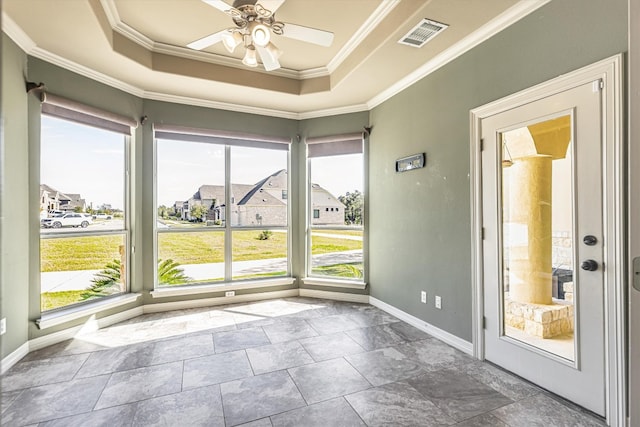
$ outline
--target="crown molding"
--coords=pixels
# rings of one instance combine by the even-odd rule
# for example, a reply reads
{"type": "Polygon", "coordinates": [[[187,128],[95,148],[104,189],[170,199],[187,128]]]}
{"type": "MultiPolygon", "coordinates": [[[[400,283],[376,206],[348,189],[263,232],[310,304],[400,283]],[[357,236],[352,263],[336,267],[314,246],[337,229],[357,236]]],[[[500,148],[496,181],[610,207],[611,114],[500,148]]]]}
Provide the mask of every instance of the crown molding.
{"type": "Polygon", "coordinates": [[[521,19],[551,1],[552,0],[525,0],[519,2],[460,41],[438,55],[418,69],[380,93],[367,102],[368,109],[372,109],[415,83],[473,48],[521,19]]]}
{"type": "MultiPolygon", "coordinates": [[[[198,51],[192,49],[161,43],[154,43],[153,48],[149,49],[155,53],[164,54],[187,59],[240,69],[247,70],[247,68],[240,59],[198,51]]],[[[281,68],[268,72],[258,67],[250,70],[253,72],[300,80],[301,73],[291,69],[281,68]]]]}
{"type": "Polygon", "coordinates": [[[181,104],[211,108],[245,113],[290,119],[298,119],[299,114],[294,112],[286,111],[228,103],[184,96],[161,93],[157,92],[145,91],[142,97],[146,99],[181,104]]]}
{"type": "MultiPolygon", "coordinates": [[[[99,0],[112,29],[114,31],[151,52],[165,54],[188,59],[224,66],[242,69],[247,69],[240,59],[212,53],[156,42],[122,21],[119,14],[114,0],[99,0]]],[[[300,80],[328,76],[330,73],[326,66],[312,69],[299,71],[284,68],[280,68],[269,72],[259,69],[253,71],[300,80]]]]}
{"type": "Polygon", "coordinates": [[[30,54],[31,51],[36,48],[36,44],[3,10],[2,15],[2,31],[18,45],[25,53],[30,54]]]}
{"type": "Polygon", "coordinates": [[[348,57],[357,47],[384,18],[400,3],[400,0],[383,0],[380,5],[370,16],[338,53],[329,63],[327,67],[329,74],[333,73],[348,57]]]}
{"type": "Polygon", "coordinates": [[[355,104],[355,105],[332,108],[327,109],[310,111],[297,114],[297,119],[302,120],[315,118],[332,116],[344,114],[355,113],[369,110],[368,104],[355,104]]]}
{"type": "MultiPolygon", "coordinates": [[[[483,26],[406,77],[369,100],[365,103],[304,112],[286,111],[235,104],[190,97],[147,91],[52,53],[39,47],[6,13],[2,11],[2,30],[27,54],[140,98],[189,105],[297,120],[302,120],[371,110],[385,101],[484,41],[551,1],[552,0],[523,0],[483,26]]],[[[195,55],[197,52],[182,52],[187,49],[166,45],[155,44],[154,48],[160,53],[172,54],[191,59],[202,59],[186,55],[195,55]],[[181,51],[177,54],[173,49],[177,49],[181,51]],[[164,50],[169,48],[173,53],[164,50]]],[[[109,4],[114,0],[101,0],[101,4],[109,4]]],[[[398,0],[391,0],[393,5],[397,4],[398,0]]],[[[385,8],[387,15],[391,9],[385,8]]],[[[371,21],[372,26],[378,24],[371,21]]],[[[109,14],[113,19],[113,12],[109,14]]]]}
{"type": "Polygon", "coordinates": [[[59,56],[41,48],[37,47],[26,53],[32,56],[78,74],[135,96],[143,97],[144,90],[95,70],[65,58],[59,56]]]}

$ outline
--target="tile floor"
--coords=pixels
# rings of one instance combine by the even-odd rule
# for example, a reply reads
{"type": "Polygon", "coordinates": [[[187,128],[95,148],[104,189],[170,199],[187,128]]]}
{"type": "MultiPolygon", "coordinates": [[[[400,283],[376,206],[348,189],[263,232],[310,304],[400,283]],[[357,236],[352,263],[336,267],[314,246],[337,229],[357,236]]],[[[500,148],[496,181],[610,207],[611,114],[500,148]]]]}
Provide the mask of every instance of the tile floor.
{"type": "Polygon", "coordinates": [[[602,420],[494,366],[476,360],[370,305],[300,298],[287,299],[149,314],[30,353],[1,378],[1,425],[6,426],[266,426],[469,426],[602,426],[602,420]]]}

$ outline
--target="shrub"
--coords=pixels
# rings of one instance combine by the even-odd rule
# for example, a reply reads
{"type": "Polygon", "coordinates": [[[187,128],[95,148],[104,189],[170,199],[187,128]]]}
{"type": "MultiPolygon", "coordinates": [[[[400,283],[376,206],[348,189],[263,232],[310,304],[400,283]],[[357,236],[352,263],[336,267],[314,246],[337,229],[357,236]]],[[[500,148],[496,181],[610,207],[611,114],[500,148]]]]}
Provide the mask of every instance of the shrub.
{"type": "Polygon", "coordinates": [[[273,234],[272,231],[268,230],[264,230],[258,235],[257,239],[260,240],[269,240],[273,234]]]}
{"type": "MultiPolygon", "coordinates": [[[[92,285],[79,296],[84,300],[112,295],[120,292],[121,274],[121,260],[115,259],[106,264],[104,268],[98,273],[94,277],[91,281],[92,285]]],[[[183,284],[192,279],[185,275],[183,269],[179,268],[179,264],[171,259],[165,260],[158,260],[158,283],[164,285],[183,284]]]]}

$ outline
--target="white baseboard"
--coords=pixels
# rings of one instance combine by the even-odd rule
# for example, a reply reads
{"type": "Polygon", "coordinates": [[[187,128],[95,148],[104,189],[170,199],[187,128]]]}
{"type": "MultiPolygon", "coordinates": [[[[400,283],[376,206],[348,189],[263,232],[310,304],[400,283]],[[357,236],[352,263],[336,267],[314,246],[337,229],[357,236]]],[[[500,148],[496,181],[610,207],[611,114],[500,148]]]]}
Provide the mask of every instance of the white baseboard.
{"type": "Polygon", "coordinates": [[[461,351],[472,356],[473,356],[473,344],[428,323],[399,309],[373,297],[369,296],[369,303],[417,328],[435,337],[461,351]]]}
{"type": "Polygon", "coordinates": [[[19,361],[29,353],[29,342],[26,342],[4,358],[2,360],[0,364],[0,374],[3,374],[16,364],[19,361]]]}
{"type": "Polygon", "coordinates": [[[69,328],[56,332],[52,333],[36,338],[34,338],[28,341],[29,348],[29,352],[41,349],[58,343],[67,340],[72,339],[77,336],[82,331],[83,325],[73,327],[69,328]]]}
{"type": "Polygon", "coordinates": [[[298,289],[288,290],[238,295],[230,297],[223,297],[189,300],[163,303],[149,304],[143,306],[144,313],[153,313],[192,308],[196,308],[237,303],[257,301],[269,299],[280,298],[294,297],[299,295],[298,289]]]}
{"type": "Polygon", "coordinates": [[[29,340],[29,351],[33,351],[67,340],[72,339],[83,334],[96,331],[102,328],[133,318],[143,314],[143,307],[141,306],[98,319],[91,318],[82,325],[69,328],[40,337],[29,340]]]}
{"type": "Polygon", "coordinates": [[[351,302],[364,303],[369,303],[369,295],[337,292],[316,290],[310,289],[301,288],[299,291],[299,296],[306,297],[322,299],[326,299],[351,302]]]}

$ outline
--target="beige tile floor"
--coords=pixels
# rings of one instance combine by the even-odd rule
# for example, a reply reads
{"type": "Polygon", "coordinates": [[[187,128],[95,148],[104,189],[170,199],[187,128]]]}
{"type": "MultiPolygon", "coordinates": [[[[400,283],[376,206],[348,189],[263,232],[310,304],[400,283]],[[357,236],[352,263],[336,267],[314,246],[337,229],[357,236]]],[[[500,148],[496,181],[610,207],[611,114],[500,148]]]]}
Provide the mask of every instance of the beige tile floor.
{"type": "Polygon", "coordinates": [[[287,299],[149,314],[33,352],[9,370],[1,379],[1,425],[6,426],[303,426],[471,426],[602,426],[604,421],[559,398],[488,363],[478,361],[370,305],[300,298],[287,299]]]}

